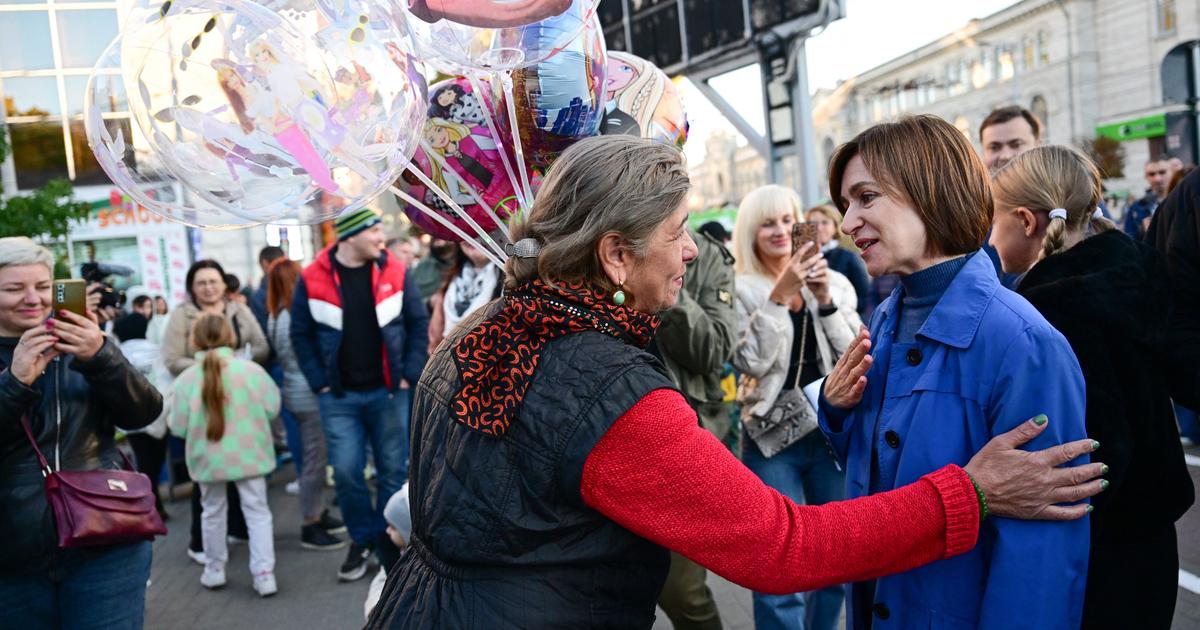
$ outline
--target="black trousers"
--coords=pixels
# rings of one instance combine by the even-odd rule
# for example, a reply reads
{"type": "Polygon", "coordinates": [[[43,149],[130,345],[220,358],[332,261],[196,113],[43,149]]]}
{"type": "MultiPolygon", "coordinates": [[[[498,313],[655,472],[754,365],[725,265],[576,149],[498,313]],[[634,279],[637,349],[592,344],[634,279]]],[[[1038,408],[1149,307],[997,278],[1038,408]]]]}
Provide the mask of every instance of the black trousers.
{"type": "Polygon", "coordinates": [[[159,476],[166,457],[167,442],[166,438],[155,438],[147,434],[135,433],[126,435],[128,442],[134,453],[137,471],[146,475],[150,478],[155,495],[156,508],[160,513],[164,512],[159,489],[159,476]]]}

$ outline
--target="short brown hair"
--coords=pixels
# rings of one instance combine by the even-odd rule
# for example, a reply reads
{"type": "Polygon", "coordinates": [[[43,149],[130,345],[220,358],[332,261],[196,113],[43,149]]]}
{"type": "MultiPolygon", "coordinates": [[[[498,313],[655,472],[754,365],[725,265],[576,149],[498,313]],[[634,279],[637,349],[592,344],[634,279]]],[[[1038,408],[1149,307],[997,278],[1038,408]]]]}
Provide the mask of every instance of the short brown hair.
{"type": "Polygon", "coordinates": [[[1033,113],[1026,109],[1017,105],[1011,105],[994,109],[982,122],[979,129],[979,133],[980,141],[982,142],[983,131],[988,127],[994,125],[1002,124],[1018,118],[1023,118],[1030,126],[1035,140],[1040,139],[1040,134],[1042,125],[1039,119],[1033,113]]]}
{"type": "Polygon", "coordinates": [[[930,115],[915,115],[871,127],[837,149],[831,160],[829,191],[839,211],[846,213],[847,203],[841,196],[844,171],[853,156],[861,156],[866,168],[888,194],[911,205],[920,217],[926,229],[930,253],[949,256],[969,253],[981,247],[991,224],[993,205],[988,171],[963,133],[943,119],[930,115]]]}

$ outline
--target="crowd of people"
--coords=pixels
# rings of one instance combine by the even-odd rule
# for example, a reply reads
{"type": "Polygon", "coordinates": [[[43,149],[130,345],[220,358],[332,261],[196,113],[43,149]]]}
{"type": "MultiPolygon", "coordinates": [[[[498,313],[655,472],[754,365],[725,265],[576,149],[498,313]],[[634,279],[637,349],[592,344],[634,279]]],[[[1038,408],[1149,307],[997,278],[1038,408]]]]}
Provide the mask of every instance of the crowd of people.
{"type": "Polygon", "coordinates": [[[124,540],[90,548],[60,548],[32,441],[54,457],[52,470],[101,470],[122,467],[116,436],[124,434],[139,471],[158,481],[173,437],[181,441],[192,498],[189,553],[205,589],[225,587],[229,542],[248,542],[253,589],[263,597],[276,594],[274,525],[266,481],[288,459],[295,465],[302,548],[347,551],[336,578],[353,582],[380,566],[367,610],[369,628],[651,627],[658,605],[677,629],[721,628],[720,611],[705,581],[709,570],[752,590],[755,628],[830,630],[845,613],[848,628],[1170,627],[1179,559],[1174,523],[1194,502],[1183,453],[1199,402],[1197,172],[1157,158],[1145,166],[1149,193],[1111,221],[1096,165],[1074,148],[1041,144],[1036,116],[1013,106],[994,111],[980,129],[981,156],[955,126],[933,116],[913,116],[872,127],[838,149],[830,160],[830,203],[806,209],[793,189],[765,185],[743,198],[730,234],[722,226],[688,227],[686,168],[677,149],[622,135],[582,140],[563,153],[543,180],[534,207],[512,226],[509,262],[501,269],[472,244],[387,236],[379,216],[366,208],[337,217],[333,242],[304,267],[273,246],[258,256],[262,279],[252,292],[210,258],[196,261],[186,275],[187,300],[172,307],[152,295],[130,295],[130,313],[106,324],[96,314],[50,313],[53,258],[28,238],[0,239],[0,496],[12,535],[0,545],[0,605],[28,627],[71,627],[82,617],[113,627],[139,628],[151,557],[148,541],[124,540]],[[76,584],[100,580],[120,603],[86,597],[76,584]],[[794,237],[805,221],[815,228],[811,242],[794,237]]]}

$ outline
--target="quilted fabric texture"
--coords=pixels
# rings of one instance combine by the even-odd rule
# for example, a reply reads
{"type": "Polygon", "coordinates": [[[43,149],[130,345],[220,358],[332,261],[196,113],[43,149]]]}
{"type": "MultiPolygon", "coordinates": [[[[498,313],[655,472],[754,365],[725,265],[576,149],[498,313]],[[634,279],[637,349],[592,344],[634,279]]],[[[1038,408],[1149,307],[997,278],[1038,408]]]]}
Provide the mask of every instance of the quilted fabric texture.
{"type": "Polygon", "coordinates": [[[275,455],[269,422],[280,412],[280,394],[278,388],[265,370],[256,363],[235,357],[232,349],[220,348],[213,351],[219,353],[225,363],[222,373],[226,395],[224,436],[218,441],[207,440],[208,415],[202,404],[203,368],[203,353],[197,353],[195,364],[184,371],[174,382],[175,401],[168,422],[172,434],[184,438],[186,443],[185,458],[191,478],[200,482],[235,481],[264,475],[275,469],[275,455]]]}

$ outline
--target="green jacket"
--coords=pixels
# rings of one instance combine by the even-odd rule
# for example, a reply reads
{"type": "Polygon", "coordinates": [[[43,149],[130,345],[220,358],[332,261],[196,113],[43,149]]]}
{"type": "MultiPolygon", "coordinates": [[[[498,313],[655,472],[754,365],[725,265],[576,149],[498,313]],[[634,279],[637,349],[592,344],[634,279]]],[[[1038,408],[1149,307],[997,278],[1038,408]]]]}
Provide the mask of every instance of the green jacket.
{"type": "Polygon", "coordinates": [[[730,427],[729,408],[723,401],[724,393],[720,385],[723,367],[730,358],[736,342],[737,324],[734,302],[734,258],[719,242],[699,233],[692,233],[698,248],[698,254],[688,267],[677,304],[662,315],[662,323],[658,330],[656,343],[671,374],[691,406],[696,410],[702,425],[720,439],[724,438],[730,427]]]}

